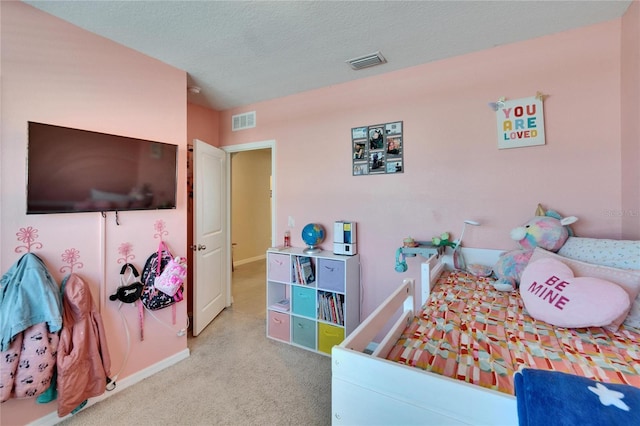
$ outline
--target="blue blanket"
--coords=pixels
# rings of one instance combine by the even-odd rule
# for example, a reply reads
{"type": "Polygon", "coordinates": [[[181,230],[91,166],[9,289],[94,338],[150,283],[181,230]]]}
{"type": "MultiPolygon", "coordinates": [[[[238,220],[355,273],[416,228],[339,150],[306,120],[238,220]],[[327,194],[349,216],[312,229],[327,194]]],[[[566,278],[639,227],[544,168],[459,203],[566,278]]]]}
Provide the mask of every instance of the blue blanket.
{"type": "Polygon", "coordinates": [[[530,369],[524,369],[514,375],[519,423],[520,426],[578,425],[583,426],[640,425],[640,389],[633,386],[616,384],[603,383],[579,376],[558,372],[530,369]]]}

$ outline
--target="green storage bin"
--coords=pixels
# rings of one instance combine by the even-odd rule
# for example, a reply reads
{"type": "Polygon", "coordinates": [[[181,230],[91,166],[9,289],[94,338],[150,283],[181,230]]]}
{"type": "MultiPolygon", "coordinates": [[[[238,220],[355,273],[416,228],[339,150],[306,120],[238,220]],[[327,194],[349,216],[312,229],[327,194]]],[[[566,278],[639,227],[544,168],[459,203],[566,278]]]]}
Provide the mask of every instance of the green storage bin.
{"type": "Polygon", "coordinates": [[[316,348],[316,323],[312,320],[300,317],[292,316],[291,320],[292,334],[292,342],[299,345],[315,350],[316,348]]]}

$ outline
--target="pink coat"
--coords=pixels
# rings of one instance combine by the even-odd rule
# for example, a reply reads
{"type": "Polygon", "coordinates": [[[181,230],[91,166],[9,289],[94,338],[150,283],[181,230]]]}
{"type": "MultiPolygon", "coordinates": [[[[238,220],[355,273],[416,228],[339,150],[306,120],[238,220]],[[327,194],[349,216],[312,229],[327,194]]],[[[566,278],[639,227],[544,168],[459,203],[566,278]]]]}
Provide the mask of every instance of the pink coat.
{"type": "Polygon", "coordinates": [[[89,287],[80,277],[71,273],[63,282],[63,326],[58,347],[57,360],[58,415],[62,417],[67,415],[85,400],[91,397],[99,396],[104,393],[110,371],[111,363],[102,318],[93,301],[89,287]]]}

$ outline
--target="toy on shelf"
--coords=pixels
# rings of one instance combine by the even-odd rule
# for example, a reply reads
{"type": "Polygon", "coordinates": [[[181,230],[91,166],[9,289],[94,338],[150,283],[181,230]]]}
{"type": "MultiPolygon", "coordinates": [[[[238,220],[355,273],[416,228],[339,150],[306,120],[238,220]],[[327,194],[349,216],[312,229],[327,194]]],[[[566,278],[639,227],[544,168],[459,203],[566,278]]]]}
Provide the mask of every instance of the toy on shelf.
{"type": "Polygon", "coordinates": [[[459,270],[465,270],[467,269],[461,249],[461,242],[467,225],[479,226],[481,223],[471,220],[465,220],[462,231],[458,240],[451,240],[451,235],[447,232],[442,233],[438,236],[434,237],[429,242],[417,241],[410,237],[403,239],[403,246],[397,249],[396,254],[396,263],[395,270],[398,272],[406,272],[408,268],[405,258],[420,255],[427,259],[434,255],[440,256],[444,254],[446,247],[453,249],[453,259],[454,267],[459,270]]]}
{"type": "Polygon", "coordinates": [[[440,236],[432,238],[432,244],[438,247],[443,247],[441,248],[450,247],[453,251],[452,256],[454,268],[461,271],[467,271],[467,267],[466,262],[462,253],[461,246],[463,236],[466,229],[466,225],[478,226],[481,224],[476,221],[467,219],[463,221],[463,226],[460,238],[454,241],[450,241],[450,236],[448,232],[442,233],[440,236]]]}
{"type": "Polygon", "coordinates": [[[434,255],[441,255],[444,251],[444,247],[437,246],[430,242],[417,241],[410,237],[403,240],[403,246],[396,250],[396,255],[395,270],[400,273],[408,271],[408,266],[405,259],[407,257],[414,257],[418,255],[422,256],[427,259],[434,255]]]}
{"type": "Polygon", "coordinates": [[[450,235],[448,232],[444,232],[438,236],[432,238],[431,242],[434,246],[443,248],[445,247],[449,247],[453,248],[457,245],[456,244],[455,242],[450,240],[450,235]]]}
{"type": "Polygon", "coordinates": [[[408,237],[403,240],[403,247],[416,247],[420,245],[420,244],[411,237],[408,237]]]}

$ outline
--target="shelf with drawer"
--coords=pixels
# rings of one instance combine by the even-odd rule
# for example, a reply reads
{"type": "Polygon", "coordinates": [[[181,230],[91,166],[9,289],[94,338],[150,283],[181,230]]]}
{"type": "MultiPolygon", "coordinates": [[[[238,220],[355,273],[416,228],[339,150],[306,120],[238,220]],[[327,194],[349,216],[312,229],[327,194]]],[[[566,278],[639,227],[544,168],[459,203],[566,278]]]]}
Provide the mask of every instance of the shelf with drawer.
{"type": "Polygon", "coordinates": [[[360,255],[349,256],[337,255],[327,251],[310,254],[304,253],[302,248],[288,248],[267,250],[267,337],[327,355],[331,355],[331,348],[340,343],[360,324],[360,255]]]}

